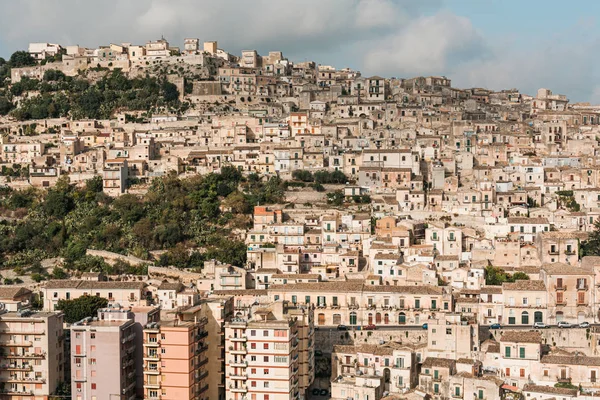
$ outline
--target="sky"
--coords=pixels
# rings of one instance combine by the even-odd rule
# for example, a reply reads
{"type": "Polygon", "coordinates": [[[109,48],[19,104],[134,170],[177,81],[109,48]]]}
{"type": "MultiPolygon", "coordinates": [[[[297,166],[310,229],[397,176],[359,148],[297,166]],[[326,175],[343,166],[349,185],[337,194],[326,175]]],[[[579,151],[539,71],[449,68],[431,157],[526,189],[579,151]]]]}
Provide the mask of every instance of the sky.
{"type": "Polygon", "coordinates": [[[183,47],[184,37],[198,38],[202,41],[217,40],[219,47],[235,55],[246,49],[256,49],[261,55],[277,50],[293,61],[311,60],[320,64],[358,69],[366,76],[375,75],[406,78],[422,75],[444,75],[452,79],[453,87],[483,87],[496,90],[518,88],[522,93],[535,94],[540,87],[550,88],[554,93],[566,94],[572,102],[589,102],[600,104],[600,0],[579,0],[568,2],[556,0],[101,0],[0,0],[0,57],[8,58],[13,51],[26,49],[29,42],[47,42],[90,47],[125,42],[140,44],[165,36],[172,46],[183,47]]]}

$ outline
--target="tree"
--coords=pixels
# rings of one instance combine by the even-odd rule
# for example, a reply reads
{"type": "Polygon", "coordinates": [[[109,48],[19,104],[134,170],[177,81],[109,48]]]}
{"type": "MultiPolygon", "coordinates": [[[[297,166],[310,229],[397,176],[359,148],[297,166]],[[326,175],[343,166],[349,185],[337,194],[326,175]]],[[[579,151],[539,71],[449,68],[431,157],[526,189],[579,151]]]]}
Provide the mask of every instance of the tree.
{"type": "Polygon", "coordinates": [[[9,101],[7,97],[4,96],[0,96],[0,115],[5,115],[9,113],[13,108],[13,104],[9,101]]]}
{"type": "Polygon", "coordinates": [[[22,67],[33,66],[37,64],[36,60],[26,51],[15,51],[11,56],[8,63],[11,68],[18,68],[22,67]]]}
{"type": "Polygon", "coordinates": [[[342,206],[345,198],[344,194],[341,190],[337,190],[335,191],[327,194],[327,203],[336,206],[342,206]]]}
{"type": "Polygon", "coordinates": [[[88,317],[92,317],[96,316],[98,310],[107,306],[108,302],[107,298],[85,295],[72,300],[60,300],[57,304],[57,309],[64,312],[64,321],[71,324],[88,317]]]}
{"type": "Polygon", "coordinates": [[[172,83],[165,80],[162,85],[161,88],[162,94],[166,103],[173,103],[177,101],[179,98],[179,92],[176,85],[172,83]]]}
{"type": "Polygon", "coordinates": [[[588,235],[588,239],[584,242],[581,243],[581,253],[582,257],[585,256],[600,256],[600,220],[597,220],[594,225],[594,230],[588,235]]]}

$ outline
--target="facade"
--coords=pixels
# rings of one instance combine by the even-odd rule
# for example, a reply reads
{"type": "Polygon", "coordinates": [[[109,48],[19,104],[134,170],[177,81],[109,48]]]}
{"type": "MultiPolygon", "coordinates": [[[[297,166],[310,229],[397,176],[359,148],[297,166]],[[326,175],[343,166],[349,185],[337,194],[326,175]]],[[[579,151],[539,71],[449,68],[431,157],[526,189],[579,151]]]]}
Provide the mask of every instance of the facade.
{"type": "Polygon", "coordinates": [[[206,352],[208,347],[206,341],[207,334],[205,327],[208,321],[206,317],[201,317],[195,321],[187,321],[178,318],[168,321],[156,322],[146,325],[143,332],[144,364],[144,399],[185,399],[203,400],[208,399],[208,359],[206,352]]]}
{"type": "Polygon", "coordinates": [[[264,306],[257,306],[252,310],[254,318],[235,317],[225,324],[225,386],[226,398],[241,399],[245,398],[270,399],[298,399],[305,398],[308,387],[312,384],[314,377],[314,343],[313,310],[309,307],[303,307],[280,301],[264,306]]]}
{"type": "Polygon", "coordinates": [[[5,311],[0,314],[0,347],[2,363],[0,370],[0,376],[1,398],[12,399],[33,398],[48,399],[65,379],[65,363],[69,361],[65,359],[64,345],[63,316],[61,312],[33,312],[26,309],[15,311],[5,311]]]}

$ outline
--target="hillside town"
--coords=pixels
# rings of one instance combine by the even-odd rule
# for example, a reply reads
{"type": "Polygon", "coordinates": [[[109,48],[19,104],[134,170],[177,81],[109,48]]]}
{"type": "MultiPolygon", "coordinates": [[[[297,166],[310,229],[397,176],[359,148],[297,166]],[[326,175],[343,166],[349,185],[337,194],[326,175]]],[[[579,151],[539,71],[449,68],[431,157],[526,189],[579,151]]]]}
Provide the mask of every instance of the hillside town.
{"type": "Polygon", "coordinates": [[[280,50],[261,55],[255,49],[232,55],[212,41],[189,38],[178,48],[163,38],[140,45],[125,43],[90,48],[37,42],[7,63],[11,68],[0,88],[8,106],[0,119],[0,317],[0,399],[300,400],[448,400],[591,400],[600,395],[600,106],[575,102],[544,87],[529,95],[515,89],[455,88],[447,76],[401,77],[365,76],[352,69],[288,60],[280,50]],[[106,108],[110,92],[130,101],[106,108]],[[142,101],[154,86],[160,94],[148,108],[142,101]],[[104,96],[97,104],[91,95],[104,96]]]}

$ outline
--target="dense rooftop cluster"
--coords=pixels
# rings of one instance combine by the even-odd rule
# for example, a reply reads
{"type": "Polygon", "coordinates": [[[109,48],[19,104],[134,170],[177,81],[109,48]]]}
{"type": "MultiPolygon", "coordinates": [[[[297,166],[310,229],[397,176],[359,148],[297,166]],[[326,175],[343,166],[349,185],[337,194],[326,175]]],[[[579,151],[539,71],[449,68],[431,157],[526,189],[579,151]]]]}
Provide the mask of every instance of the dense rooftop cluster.
{"type": "Polygon", "coordinates": [[[180,49],[163,39],[142,45],[112,44],[93,49],[37,42],[0,65],[0,260],[5,286],[0,287],[0,393],[11,398],[67,393],[75,399],[107,398],[265,400],[320,398],[367,400],[392,399],[502,399],[522,396],[533,399],[589,397],[599,390],[600,248],[600,169],[597,161],[600,136],[600,107],[571,101],[544,88],[531,96],[512,89],[454,88],[447,77],[386,78],[309,62],[293,62],[278,51],[262,56],[252,49],[235,57],[212,43],[187,38],[180,49]]]}

